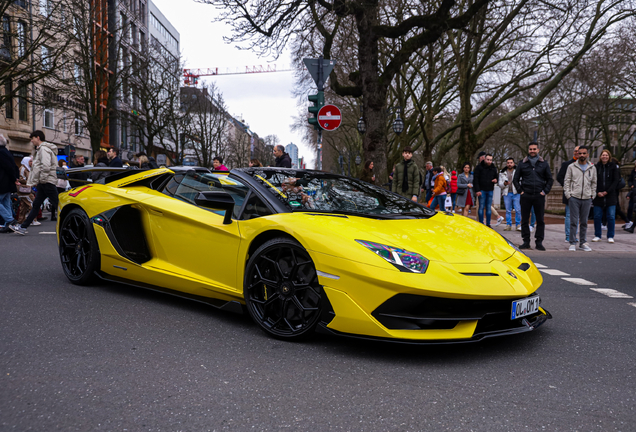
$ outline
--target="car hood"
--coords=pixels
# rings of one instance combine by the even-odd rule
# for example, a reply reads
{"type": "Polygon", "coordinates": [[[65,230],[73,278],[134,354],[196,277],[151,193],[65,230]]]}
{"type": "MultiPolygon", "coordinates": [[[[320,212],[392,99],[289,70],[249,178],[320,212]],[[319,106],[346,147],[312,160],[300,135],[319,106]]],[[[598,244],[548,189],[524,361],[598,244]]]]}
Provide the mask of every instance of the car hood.
{"type": "Polygon", "coordinates": [[[441,261],[453,264],[477,264],[488,263],[494,260],[505,260],[514,254],[515,250],[495,231],[466,217],[449,214],[439,213],[427,219],[405,219],[387,220],[362,217],[304,213],[293,216],[303,216],[305,227],[298,234],[307,240],[307,246],[318,251],[351,259],[367,261],[363,247],[354,240],[362,240],[380,243],[418,253],[432,261],[441,261]],[[342,244],[334,241],[336,236],[343,240],[342,244]],[[303,235],[309,232],[313,233],[309,236],[303,235]]]}

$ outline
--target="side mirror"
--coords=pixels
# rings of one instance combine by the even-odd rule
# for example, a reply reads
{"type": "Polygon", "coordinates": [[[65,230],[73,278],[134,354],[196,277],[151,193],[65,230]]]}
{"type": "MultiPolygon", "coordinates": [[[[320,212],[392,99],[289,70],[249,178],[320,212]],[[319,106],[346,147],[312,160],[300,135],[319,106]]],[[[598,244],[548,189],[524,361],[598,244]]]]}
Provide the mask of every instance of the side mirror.
{"type": "Polygon", "coordinates": [[[195,198],[195,203],[202,207],[217,210],[225,210],[225,215],[223,224],[230,224],[235,202],[231,195],[224,191],[201,191],[195,198]]]}

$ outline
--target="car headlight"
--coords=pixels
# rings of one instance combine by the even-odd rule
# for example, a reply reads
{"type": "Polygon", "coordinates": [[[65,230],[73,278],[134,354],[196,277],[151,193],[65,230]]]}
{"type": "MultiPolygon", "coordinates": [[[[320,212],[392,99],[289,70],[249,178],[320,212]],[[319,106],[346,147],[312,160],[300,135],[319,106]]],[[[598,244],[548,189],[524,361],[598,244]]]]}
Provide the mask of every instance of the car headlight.
{"type": "Polygon", "coordinates": [[[377,243],[361,240],[355,240],[360,244],[373,252],[393,265],[401,271],[417,273],[425,273],[429,264],[429,260],[419,254],[405,250],[377,243]]]}
{"type": "Polygon", "coordinates": [[[523,251],[521,250],[513,243],[504,236],[500,234],[502,238],[506,241],[508,245],[518,252],[519,252],[525,255],[523,251]]]}

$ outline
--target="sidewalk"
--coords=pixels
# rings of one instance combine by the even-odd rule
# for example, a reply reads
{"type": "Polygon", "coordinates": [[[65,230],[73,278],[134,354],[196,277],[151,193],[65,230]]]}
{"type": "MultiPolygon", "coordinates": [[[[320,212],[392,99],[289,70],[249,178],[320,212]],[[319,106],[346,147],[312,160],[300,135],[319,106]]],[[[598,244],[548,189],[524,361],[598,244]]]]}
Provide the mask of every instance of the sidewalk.
{"type": "MultiPolygon", "coordinates": [[[[636,252],[636,234],[632,234],[627,232],[622,229],[623,221],[617,221],[615,231],[614,244],[607,243],[607,231],[602,231],[602,240],[596,243],[592,242],[594,235],[594,225],[592,220],[588,221],[587,238],[588,243],[592,250],[589,254],[597,252],[636,252]]],[[[564,217],[556,215],[550,215],[546,214],[545,221],[545,237],[543,243],[547,251],[561,251],[565,253],[586,253],[577,248],[577,252],[568,252],[570,244],[565,242],[564,217]]],[[[514,231],[515,227],[513,224],[513,231],[504,231],[505,226],[505,221],[500,225],[494,228],[495,220],[493,217],[492,224],[494,229],[516,245],[520,245],[522,240],[520,231],[514,231]]],[[[535,241],[534,236],[535,232],[531,232],[531,243],[532,249],[534,252],[535,241]]],[[[501,215],[505,217],[505,211],[501,210],[501,215]]]]}

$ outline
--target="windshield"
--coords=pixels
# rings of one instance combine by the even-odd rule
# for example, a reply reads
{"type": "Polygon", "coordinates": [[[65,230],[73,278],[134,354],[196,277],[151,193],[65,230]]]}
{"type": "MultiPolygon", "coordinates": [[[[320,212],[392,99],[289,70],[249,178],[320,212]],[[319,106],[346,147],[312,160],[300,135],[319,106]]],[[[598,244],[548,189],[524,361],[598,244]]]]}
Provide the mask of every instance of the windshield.
{"type": "Polygon", "coordinates": [[[357,214],[381,218],[388,217],[392,218],[401,217],[407,218],[420,217],[428,217],[436,213],[431,210],[384,189],[356,179],[326,173],[286,170],[251,169],[245,171],[269,190],[271,194],[293,211],[304,211],[334,213],[357,214]]]}

